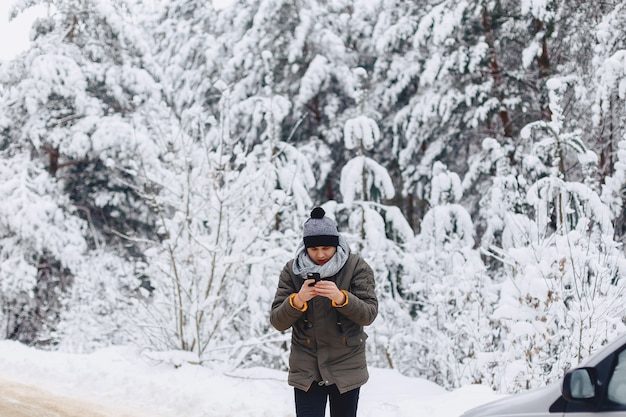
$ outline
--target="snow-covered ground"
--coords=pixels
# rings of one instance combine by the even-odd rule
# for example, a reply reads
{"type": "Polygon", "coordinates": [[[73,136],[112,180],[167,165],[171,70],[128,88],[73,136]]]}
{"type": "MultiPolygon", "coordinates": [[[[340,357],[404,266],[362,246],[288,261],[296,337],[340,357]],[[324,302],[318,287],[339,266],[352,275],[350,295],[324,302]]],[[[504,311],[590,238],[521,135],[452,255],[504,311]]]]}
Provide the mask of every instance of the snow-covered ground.
{"type": "MultiPolygon", "coordinates": [[[[2,341],[0,345],[0,378],[38,387],[64,396],[137,410],[139,417],[293,417],[293,390],[286,383],[286,373],[263,368],[229,370],[186,364],[176,367],[173,363],[150,360],[132,347],[119,347],[104,349],[91,354],[81,355],[42,351],[26,347],[16,342],[2,341]]],[[[501,397],[486,387],[475,385],[449,391],[422,379],[405,377],[392,370],[372,368],[369,382],[362,388],[359,409],[359,417],[454,417],[475,406],[501,397]]]]}

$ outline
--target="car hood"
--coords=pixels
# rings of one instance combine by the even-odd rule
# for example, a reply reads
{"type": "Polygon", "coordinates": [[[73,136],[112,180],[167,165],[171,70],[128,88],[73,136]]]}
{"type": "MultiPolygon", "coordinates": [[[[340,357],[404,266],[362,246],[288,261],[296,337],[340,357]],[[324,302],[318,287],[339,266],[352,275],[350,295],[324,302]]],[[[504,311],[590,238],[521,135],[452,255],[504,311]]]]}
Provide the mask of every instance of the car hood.
{"type": "Polygon", "coordinates": [[[513,416],[517,417],[537,415],[546,415],[550,407],[561,395],[560,384],[553,384],[546,387],[536,389],[497,400],[477,407],[469,410],[462,415],[462,417],[498,417],[513,416]]]}

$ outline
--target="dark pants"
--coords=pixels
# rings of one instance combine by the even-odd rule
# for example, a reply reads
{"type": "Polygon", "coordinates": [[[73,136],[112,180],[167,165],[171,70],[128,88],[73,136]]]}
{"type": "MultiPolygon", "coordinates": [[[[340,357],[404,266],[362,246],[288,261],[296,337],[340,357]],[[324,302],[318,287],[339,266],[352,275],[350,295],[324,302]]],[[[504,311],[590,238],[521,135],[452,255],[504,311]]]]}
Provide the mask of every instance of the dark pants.
{"type": "Polygon", "coordinates": [[[324,417],[326,408],[327,399],[330,399],[330,413],[331,417],[356,417],[360,387],[340,395],[337,385],[322,386],[314,382],[307,392],[299,389],[295,388],[295,399],[296,413],[297,417],[324,417]]]}

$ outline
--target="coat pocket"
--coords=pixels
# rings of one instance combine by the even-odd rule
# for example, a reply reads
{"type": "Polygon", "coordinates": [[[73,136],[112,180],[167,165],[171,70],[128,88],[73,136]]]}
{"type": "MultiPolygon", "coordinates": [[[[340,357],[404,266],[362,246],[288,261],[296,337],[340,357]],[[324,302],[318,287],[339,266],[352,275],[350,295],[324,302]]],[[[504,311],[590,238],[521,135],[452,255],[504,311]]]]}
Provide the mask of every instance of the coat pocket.
{"type": "Polygon", "coordinates": [[[364,332],[361,333],[356,335],[346,337],[345,342],[346,346],[353,347],[358,346],[365,343],[365,342],[368,337],[368,335],[364,332]]]}

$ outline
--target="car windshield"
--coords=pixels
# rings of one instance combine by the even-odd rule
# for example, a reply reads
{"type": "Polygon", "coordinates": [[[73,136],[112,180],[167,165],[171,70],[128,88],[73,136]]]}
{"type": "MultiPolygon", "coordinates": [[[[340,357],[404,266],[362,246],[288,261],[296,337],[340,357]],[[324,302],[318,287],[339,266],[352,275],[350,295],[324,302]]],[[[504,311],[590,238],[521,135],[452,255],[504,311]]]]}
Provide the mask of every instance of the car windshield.
{"type": "Polygon", "coordinates": [[[626,350],[619,353],[616,366],[614,370],[608,385],[608,399],[613,402],[622,405],[626,405],[626,350]]]}

